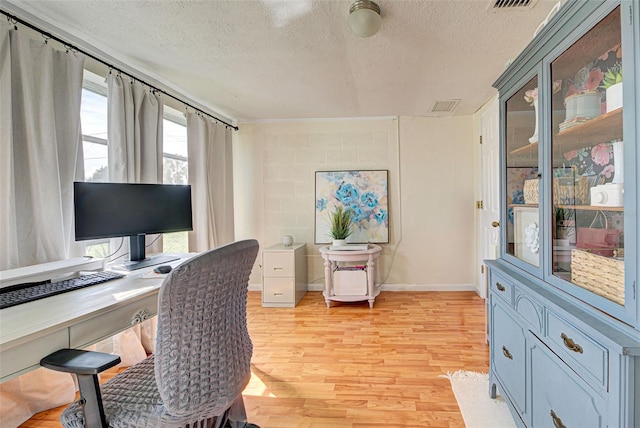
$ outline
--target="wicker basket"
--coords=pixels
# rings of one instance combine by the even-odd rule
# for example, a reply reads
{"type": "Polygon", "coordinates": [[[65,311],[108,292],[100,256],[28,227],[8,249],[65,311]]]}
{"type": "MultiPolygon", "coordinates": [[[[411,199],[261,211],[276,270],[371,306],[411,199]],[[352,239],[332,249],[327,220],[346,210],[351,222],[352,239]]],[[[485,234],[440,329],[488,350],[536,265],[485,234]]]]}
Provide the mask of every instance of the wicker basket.
{"type": "Polygon", "coordinates": [[[527,179],[524,183],[523,193],[525,204],[539,204],[539,179],[527,179]]]}
{"type": "MultiPolygon", "coordinates": [[[[624,260],[619,260],[594,254],[584,250],[577,249],[573,249],[571,256],[571,281],[576,284],[584,288],[623,306],[625,299],[624,264],[624,260]]],[[[618,254],[622,256],[622,250],[618,250],[618,254]]]]}
{"type": "Polygon", "coordinates": [[[555,205],[573,205],[575,204],[580,205],[589,204],[590,188],[587,177],[580,177],[576,180],[568,180],[565,178],[553,178],[553,197],[555,205]]]}

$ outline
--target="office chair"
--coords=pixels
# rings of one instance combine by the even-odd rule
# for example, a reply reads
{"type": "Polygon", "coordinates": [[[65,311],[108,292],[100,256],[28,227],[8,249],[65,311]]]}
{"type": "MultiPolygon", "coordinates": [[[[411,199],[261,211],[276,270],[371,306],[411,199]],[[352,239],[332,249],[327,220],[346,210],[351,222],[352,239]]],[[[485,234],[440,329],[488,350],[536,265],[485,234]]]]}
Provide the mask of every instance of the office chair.
{"type": "Polygon", "coordinates": [[[81,398],[66,408],[60,419],[64,427],[180,427],[235,428],[255,426],[247,423],[242,393],[250,378],[250,362],[253,346],[247,330],[246,311],[248,280],[258,252],[258,243],[254,240],[245,240],[226,245],[196,256],[175,268],[165,279],[159,291],[156,352],[148,358],[118,374],[102,386],[98,385],[98,373],[117,364],[121,359],[115,355],[72,349],[62,349],[42,359],[40,365],[55,370],[77,374],[81,398]]]}

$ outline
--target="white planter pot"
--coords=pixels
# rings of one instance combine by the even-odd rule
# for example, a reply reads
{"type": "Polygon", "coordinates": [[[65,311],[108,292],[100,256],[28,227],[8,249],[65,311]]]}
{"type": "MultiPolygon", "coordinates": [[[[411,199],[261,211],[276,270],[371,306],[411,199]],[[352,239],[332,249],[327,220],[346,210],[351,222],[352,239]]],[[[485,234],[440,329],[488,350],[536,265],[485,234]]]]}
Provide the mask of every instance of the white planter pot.
{"type": "Polygon", "coordinates": [[[570,120],[577,117],[589,119],[599,116],[601,113],[601,100],[600,93],[595,91],[582,94],[571,95],[565,99],[566,113],[566,120],[570,120]]]}
{"type": "Polygon", "coordinates": [[[615,168],[614,173],[614,178],[612,179],[612,183],[620,184],[624,182],[624,158],[623,141],[617,140],[612,143],[614,164],[615,168]]]}
{"type": "Polygon", "coordinates": [[[606,109],[607,113],[622,107],[623,105],[623,94],[622,81],[606,89],[606,109]]]}
{"type": "Polygon", "coordinates": [[[535,125],[534,134],[529,138],[529,142],[532,144],[538,142],[538,99],[535,99],[533,102],[535,118],[535,125]]]}
{"type": "Polygon", "coordinates": [[[334,239],[332,242],[332,246],[336,247],[341,246],[347,245],[346,240],[347,239],[334,239]]]}

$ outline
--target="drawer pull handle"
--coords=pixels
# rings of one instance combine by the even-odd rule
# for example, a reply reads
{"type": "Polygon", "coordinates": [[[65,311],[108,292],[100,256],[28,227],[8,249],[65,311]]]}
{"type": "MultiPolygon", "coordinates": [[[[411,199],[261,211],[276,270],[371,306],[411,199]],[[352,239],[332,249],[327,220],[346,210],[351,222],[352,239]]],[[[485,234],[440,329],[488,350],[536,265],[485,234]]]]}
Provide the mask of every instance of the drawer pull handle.
{"type": "Polygon", "coordinates": [[[284,294],[282,293],[276,293],[278,292],[274,293],[274,296],[281,296],[284,294]]]}
{"type": "Polygon", "coordinates": [[[563,333],[562,332],[561,337],[563,340],[566,347],[574,352],[583,354],[583,349],[580,345],[575,343],[572,339],[567,336],[567,335],[563,333]]]}
{"type": "Polygon", "coordinates": [[[497,289],[502,292],[504,292],[506,289],[501,283],[497,282],[496,285],[497,289]]]}
{"type": "Polygon", "coordinates": [[[275,271],[279,270],[283,270],[283,268],[281,267],[274,267],[273,270],[275,271]]]}
{"type": "Polygon", "coordinates": [[[140,310],[134,314],[131,320],[131,324],[132,326],[140,323],[150,318],[151,315],[147,309],[142,309],[140,310]]]}
{"type": "Polygon", "coordinates": [[[513,356],[512,355],[509,351],[504,345],[502,348],[503,353],[505,357],[511,360],[513,360],[513,356]]]}
{"type": "Polygon", "coordinates": [[[552,418],[555,428],[566,428],[562,421],[556,414],[552,409],[550,412],[550,415],[552,418]]]}

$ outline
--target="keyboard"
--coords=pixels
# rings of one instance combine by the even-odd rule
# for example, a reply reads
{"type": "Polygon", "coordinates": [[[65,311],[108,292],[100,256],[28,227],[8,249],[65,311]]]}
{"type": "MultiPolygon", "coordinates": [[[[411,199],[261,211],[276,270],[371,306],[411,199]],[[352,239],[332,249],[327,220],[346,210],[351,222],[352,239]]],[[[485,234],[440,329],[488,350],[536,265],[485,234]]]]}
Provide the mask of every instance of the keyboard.
{"type": "Polygon", "coordinates": [[[121,278],[126,275],[110,271],[103,271],[94,273],[60,281],[54,282],[47,281],[35,283],[18,284],[0,289],[0,309],[1,309],[33,301],[59,294],[121,278]]]}

